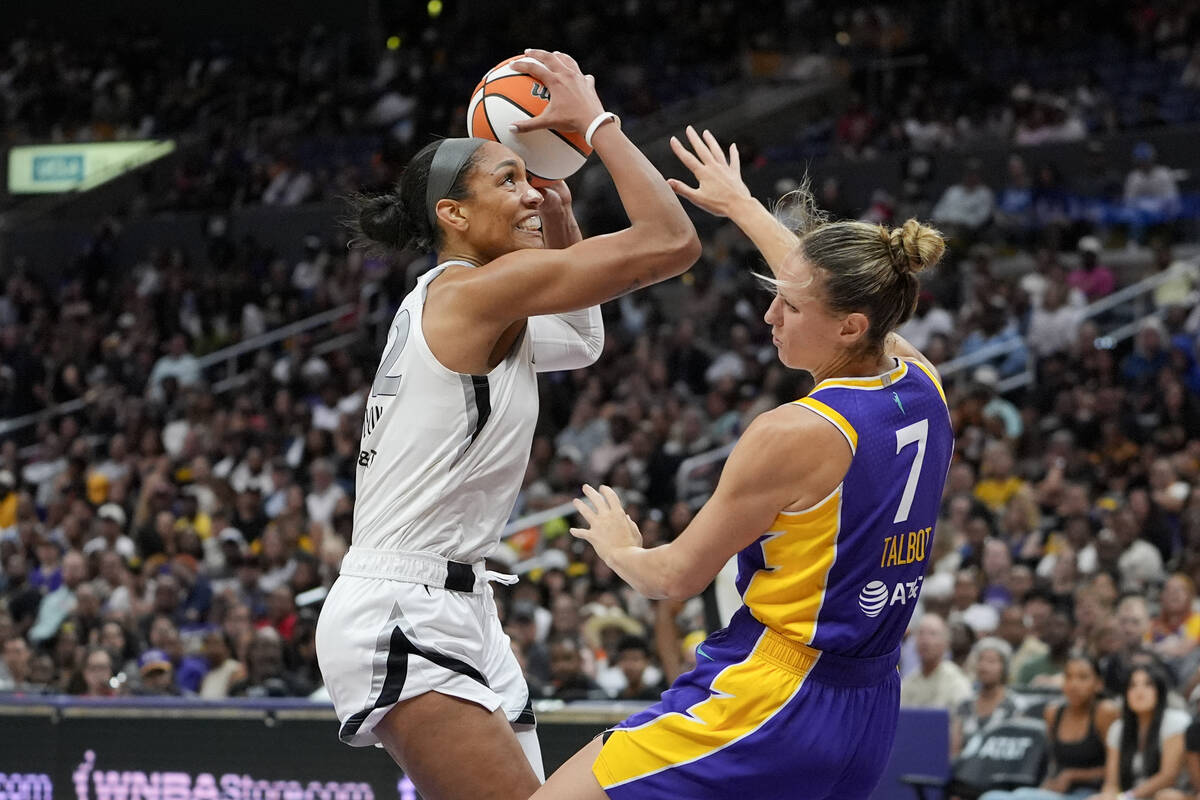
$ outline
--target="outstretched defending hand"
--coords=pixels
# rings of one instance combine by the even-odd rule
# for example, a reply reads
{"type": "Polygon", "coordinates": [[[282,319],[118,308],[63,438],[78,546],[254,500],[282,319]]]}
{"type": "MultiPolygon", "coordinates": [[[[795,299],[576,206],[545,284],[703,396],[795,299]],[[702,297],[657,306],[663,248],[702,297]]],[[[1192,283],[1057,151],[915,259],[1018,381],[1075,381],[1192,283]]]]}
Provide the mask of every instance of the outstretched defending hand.
{"type": "Polygon", "coordinates": [[[549,103],[541,113],[529,119],[514,122],[512,127],[519,132],[551,128],[559,130],[584,132],[594,119],[605,110],[595,91],[593,76],[584,74],[575,60],[567,54],[536,49],[526,49],[525,58],[512,62],[512,68],[528,74],[544,85],[550,93],[549,103]]]}
{"type": "Polygon", "coordinates": [[[701,137],[690,124],[685,131],[694,151],[695,155],[674,136],[670,141],[672,150],[680,160],[697,178],[699,184],[695,189],[676,179],[668,179],[668,183],[675,192],[709,213],[719,216],[730,216],[730,212],[735,203],[753,198],[740,175],[740,161],[736,144],[730,145],[728,158],[713,135],[707,129],[701,137]]]}
{"type": "Polygon", "coordinates": [[[582,488],[590,503],[578,498],[572,502],[591,528],[570,528],[571,534],[592,544],[601,559],[607,561],[609,553],[621,547],[642,547],[642,536],[637,526],[625,512],[615,491],[607,485],[602,485],[598,491],[586,483],[582,488]]]}

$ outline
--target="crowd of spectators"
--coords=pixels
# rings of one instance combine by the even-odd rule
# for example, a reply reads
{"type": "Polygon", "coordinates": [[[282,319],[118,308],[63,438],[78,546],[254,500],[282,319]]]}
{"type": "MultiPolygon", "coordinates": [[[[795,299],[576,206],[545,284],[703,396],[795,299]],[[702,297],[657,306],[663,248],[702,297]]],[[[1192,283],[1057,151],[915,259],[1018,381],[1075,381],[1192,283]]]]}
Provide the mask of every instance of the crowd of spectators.
{"type": "Polygon", "coordinates": [[[755,36],[778,25],[771,14],[745,15],[737,4],[678,0],[672,3],[582,7],[565,16],[550,4],[531,4],[516,16],[500,5],[440,15],[386,9],[385,18],[353,29],[316,24],[306,30],[283,27],[274,18],[248,36],[233,32],[203,40],[144,21],[118,19],[82,32],[29,19],[0,35],[0,143],[101,141],[183,136],[189,145],[170,184],[143,198],[150,210],[225,207],[248,204],[291,205],[392,184],[401,165],[433,135],[462,135],[470,92],[481,76],[501,59],[538,43],[588,54],[588,69],[604,76],[606,102],[628,118],[650,114],[665,105],[728,82],[740,73],[739,55],[755,36]],[[539,43],[529,40],[530,30],[538,31],[539,43]]]}
{"type": "Polygon", "coordinates": [[[1050,7],[1030,2],[998,4],[974,3],[927,8],[918,4],[901,11],[882,4],[848,10],[835,17],[846,56],[854,68],[852,80],[857,92],[833,121],[818,122],[808,134],[811,154],[823,152],[828,130],[837,151],[848,158],[867,158],[891,150],[929,151],[972,147],[991,141],[1026,146],[1057,142],[1080,142],[1091,135],[1122,130],[1148,128],[1194,120],[1200,79],[1200,47],[1196,47],[1200,10],[1194,2],[1163,3],[1069,2],[1050,7]]]}
{"type": "MultiPolygon", "coordinates": [[[[408,13],[350,30],[321,24],[264,37],[228,34],[198,43],[144,21],[117,20],[77,35],[30,20],[0,38],[0,141],[7,143],[115,140],[184,135],[189,143],[169,183],[147,190],[136,209],[224,208],[249,204],[290,205],[391,185],[401,164],[432,135],[461,135],[470,88],[501,56],[529,46],[529,29],[561,49],[587,54],[587,69],[599,76],[605,104],[631,121],[744,76],[802,80],[812,75],[845,74],[854,90],[848,103],[834,102],[828,115],[806,125],[796,141],[761,142],[766,160],[807,160],[833,151],[854,160],[892,151],[917,153],[999,142],[1033,145],[1195,120],[1200,103],[1199,17],[1195,2],[1108,3],[1110,14],[1083,0],[1049,7],[1038,4],[863,4],[818,14],[805,2],[776,3],[747,15],[738,3],[676,0],[669,3],[627,3],[558,13],[551,4],[534,4],[515,16],[500,7],[434,16],[408,13]]],[[[1039,172],[1013,180],[1052,191],[1055,178],[1039,172]]]]}

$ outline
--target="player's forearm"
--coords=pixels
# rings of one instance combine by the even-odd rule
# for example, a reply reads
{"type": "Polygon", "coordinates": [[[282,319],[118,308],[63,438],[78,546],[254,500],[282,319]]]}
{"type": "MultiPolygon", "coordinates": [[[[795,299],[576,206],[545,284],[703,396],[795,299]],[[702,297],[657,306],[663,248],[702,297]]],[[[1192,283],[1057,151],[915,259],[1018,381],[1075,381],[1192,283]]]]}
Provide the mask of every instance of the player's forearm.
{"type": "Polygon", "coordinates": [[[731,209],[729,217],[753,243],[763,257],[773,274],[777,274],[780,267],[799,243],[799,238],[757,200],[748,196],[731,209]]]}
{"type": "Polygon", "coordinates": [[[676,196],[660,173],[638,148],[621,132],[617,124],[611,122],[601,125],[593,137],[596,151],[608,169],[630,222],[630,229],[620,233],[623,248],[631,255],[653,263],[654,271],[669,270],[670,274],[655,274],[653,282],[682,273],[700,256],[700,245],[695,229],[676,196]]]}
{"type": "Polygon", "coordinates": [[[645,597],[652,599],[676,598],[674,575],[675,571],[670,559],[669,545],[663,545],[649,549],[633,546],[620,547],[601,554],[604,561],[627,583],[645,597]]]}
{"type": "Polygon", "coordinates": [[[560,212],[552,214],[542,213],[543,229],[543,236],[546,247],[552,249],[563,249],[582,240],[582,233],[569,205],[564,207],[560,212]]]}
{"type": "MultiPolygon", "coordinates": [[[[539,371],[551,371],[555,369],[572,369],[592,364],[598,358],[604,342],[604,328],[599,304],[584,309],[555,315],[562,325],[555,325],[551,319],[535,317],[530,319],[530,329],[534,336],[534,350],[539,371]]],[[[582,234],[570,204],[565,204],[551,213],[543,213],[543,234],[546,247],[553,249],[563,249],[583,240],[582,234]]]]}

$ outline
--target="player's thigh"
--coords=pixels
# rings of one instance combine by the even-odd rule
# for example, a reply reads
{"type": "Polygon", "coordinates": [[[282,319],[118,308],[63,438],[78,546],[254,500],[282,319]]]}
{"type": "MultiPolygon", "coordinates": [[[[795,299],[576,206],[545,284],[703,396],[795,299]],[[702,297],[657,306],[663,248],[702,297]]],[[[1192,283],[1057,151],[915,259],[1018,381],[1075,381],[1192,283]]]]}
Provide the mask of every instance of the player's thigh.
{"type": "Polygon", "coordinates": [[[490,712],[475,703],[435,692],[427,692],[396,705],[373,730],[388,752],[404,770],[425,800],[457,800],[462,797],[477,800],[525,800],[538,789],[539,783],[502,710],[490,712]]]}
{"type": "Polygon", "coordinates": [[[608,796],[602,788],[593,773],[592,769],[603,745],[602,737],[595,737],[592,741],[573,756],[552,775],[531,800],[607,800],[608,796]]]}

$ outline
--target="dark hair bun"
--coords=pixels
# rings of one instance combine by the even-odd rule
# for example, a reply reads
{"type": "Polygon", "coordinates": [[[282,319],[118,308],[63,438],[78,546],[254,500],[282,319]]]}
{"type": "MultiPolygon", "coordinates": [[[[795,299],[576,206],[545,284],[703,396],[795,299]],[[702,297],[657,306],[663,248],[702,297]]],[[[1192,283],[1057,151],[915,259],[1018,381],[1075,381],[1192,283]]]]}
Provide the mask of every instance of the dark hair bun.
{"type": "Polygon", "coordinates": [[[363,235],[374,242],[394,248],[402,248],[405,238],[401,235],[402,210],[396,195],[390,193],[364,199],[359,210],[358,225],[363,235]]]}

